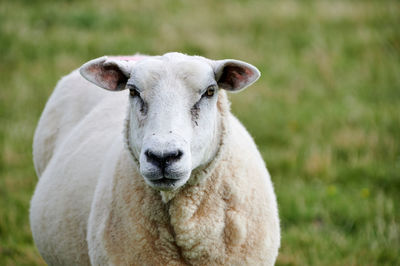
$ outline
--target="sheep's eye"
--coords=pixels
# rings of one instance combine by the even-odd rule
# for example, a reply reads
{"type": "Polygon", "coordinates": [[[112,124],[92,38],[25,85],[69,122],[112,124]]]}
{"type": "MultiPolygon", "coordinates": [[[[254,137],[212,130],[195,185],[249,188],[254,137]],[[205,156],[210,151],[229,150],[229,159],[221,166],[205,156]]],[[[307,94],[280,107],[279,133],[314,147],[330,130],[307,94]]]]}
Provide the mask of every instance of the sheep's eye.
{"type": "Polygon", "coordinates": [[[133,97],[140,96],[140,92],[139,94],[137,87],[133,85],[128,85],[128,88],[130,92],[130,96],[133,97]]]}
{"type": "Polygon", "coordinates": [[[130,89],[130,96],[133,97],[139,96],[139,92],[138,94],[137,90],[133,89],[130,89]]]}
{"type": "Polygon", "coordinates": [[[209,98],[211,97],[215,94],[216,90],[216,86],[214,85],[212,85],[208,87],[206,91],[203,95],[204,96],[209,98]]]}
{"type": "Polygon", "coordinates": [[[147,111],[147,105],[143,100],[140,95],[139,89],[134,85],[130,84],[128,84],[127,87],[128,88],[130,92],[130,96],[133,98],[135,98],[135,101],[138,105],[142,114],[145,114],[147,111]]]}

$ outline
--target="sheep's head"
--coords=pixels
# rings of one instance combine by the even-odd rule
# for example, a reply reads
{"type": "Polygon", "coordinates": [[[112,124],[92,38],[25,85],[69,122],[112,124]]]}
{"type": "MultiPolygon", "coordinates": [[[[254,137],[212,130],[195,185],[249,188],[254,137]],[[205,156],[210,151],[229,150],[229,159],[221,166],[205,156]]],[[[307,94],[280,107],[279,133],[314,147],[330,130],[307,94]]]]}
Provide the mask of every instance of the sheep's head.
{"type": "Polygon", "coordinates": [[[121,57],[103,57],[88,62],[81,67],[80,72],[86,79],[107,90],[120,91],[126,89],[130,90],[129,99],[130,103],[129,144],[134,155],[139,161],[140,172],[147,184],[159,190],[173,190],[182,186],[189,180],[192,170],[209,162],[215,156],[220,138],[220,119],[217,106],[218,90],[223,89],[233,92],[240,91],[257,80],[260,74],[254,66],[237,60],[221,60],[215,61],[197,56],[189,56],[177,53],[169,53],[162,56],[125,58],[121,57]]]}

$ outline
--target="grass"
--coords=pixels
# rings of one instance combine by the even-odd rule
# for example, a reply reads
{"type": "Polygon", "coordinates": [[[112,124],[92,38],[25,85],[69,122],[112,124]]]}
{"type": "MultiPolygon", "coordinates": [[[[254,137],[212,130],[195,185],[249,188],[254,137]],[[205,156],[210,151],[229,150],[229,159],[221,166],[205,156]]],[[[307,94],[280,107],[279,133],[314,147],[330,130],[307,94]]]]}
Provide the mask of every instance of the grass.
{"type": "Polygon", "coordinates": [[[90,59],[107,54],[130,54],[138,52],[157,55],[171,50],[203,55],[214,59],[233,58],[245,60],[259,67],[263,77],[247,91],[231,96],[233,112],[240,118],[254,137],[266,161],[274,182],[279,204],[282,229],[282,245],[276,265],[400,265],[400,231],[400,2],[393,0],[283,1],[230,0],[180,1],[176,0],[158,1],[104,1],[54,1],[2,0],[0,4],[0,159],[0,265],[44,265],[32,241],[28,218],[29,201],[37,181],[32,164],[31,147],[33,132],[45,102],[59,78],[90,59]]]}

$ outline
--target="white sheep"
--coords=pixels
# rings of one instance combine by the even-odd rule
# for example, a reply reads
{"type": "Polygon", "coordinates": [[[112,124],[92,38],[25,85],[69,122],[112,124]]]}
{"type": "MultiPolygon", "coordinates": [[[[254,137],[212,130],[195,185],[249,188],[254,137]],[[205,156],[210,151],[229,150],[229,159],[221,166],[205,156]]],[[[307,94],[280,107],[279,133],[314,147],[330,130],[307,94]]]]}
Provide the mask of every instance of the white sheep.
{"type": "Polygon", "coordinates": [[[237,60],[212,60],[197,56],[189,56],[177,53],[169,53],[162,56],[102,57],[84,64],[79,71],[72,72],[60,81],[45,107],[34,137],[34,161],[39,180],[31,202],[30,221],[35,243],[46,262],[52,265],[274,265],[280,243],[280,230],[276,200],[269,174],[252,138],[241,124],[230,112],[225,90],[235,92],[243,89],[257,80],[260,74],[254,66],[237,60]]]}

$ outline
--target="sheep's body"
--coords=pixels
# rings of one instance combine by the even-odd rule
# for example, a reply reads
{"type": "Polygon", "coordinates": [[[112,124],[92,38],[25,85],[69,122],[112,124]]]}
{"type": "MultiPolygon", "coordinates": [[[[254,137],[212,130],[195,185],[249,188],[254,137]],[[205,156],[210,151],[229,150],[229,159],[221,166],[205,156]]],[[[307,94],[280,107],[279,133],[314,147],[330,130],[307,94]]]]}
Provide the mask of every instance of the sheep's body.
{"type": "Polygon", "coordinates": [[[223,127],[220,145],[215,159],[202,169],[193,171],[190,181],[181,189],[171,192],[160,192],[148,186],[140,175],[137,164],[126,143],[126,117],[129,103],[125,92],[115,93],[101,90],[85,80],[75,71],[60,81],[44,110],[34,139],[34,159],[39,181],[32,201],[30,218],[35,243],[46,262],[52,265],[86,265],[91,263],[95,265],[244,265],[271,265],[275,262],[280,242],[279,222],[276,201],[270,178],[263,161],[251,137],[237,119],[230,114],[225,92],[221,91],[217,102],[223,127]]]}

